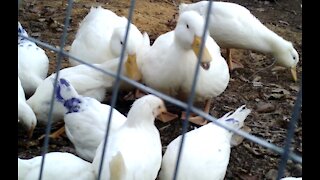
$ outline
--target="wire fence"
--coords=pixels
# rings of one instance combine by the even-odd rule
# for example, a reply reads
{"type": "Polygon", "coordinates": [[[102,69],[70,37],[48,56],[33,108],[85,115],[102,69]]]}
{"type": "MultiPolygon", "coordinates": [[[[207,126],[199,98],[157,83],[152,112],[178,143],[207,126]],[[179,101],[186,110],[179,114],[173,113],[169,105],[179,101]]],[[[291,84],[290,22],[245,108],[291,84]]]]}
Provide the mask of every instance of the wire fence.
{"type": "MultiPolygon", "coordinates": [[[[69,54],[63,50],[66,42],[67,32],[71,16],[71,12],[73,5],[73,0],[68,0],[68,4],[66,10],[66,14],[63,31],[60,41],[60,46],[57,48],[49,44],[30,37],[23,36],[22,34],[18,33],[19,36],[36,43],[41,46],[51,50],[57,53],[56,66],[56,74],[54,84],[54,90],[53,92],[56,92],[57,82],[61,65],[62,57],[69,57],[77,61],[105,74],[105,75],[114,77],[115,79],[114,85],[112,90],[111,107],[108,123],[106,125],[106,131],[99,172],[98,176],[98,180],[100,179],[101,173],[106,147],[108,145],[109,127],[111,123],[112,111],[115,106],[119,90],[120,80],[124,81],[139,89],[155,95],[168,102],[169,102],[186,110],[186,121],[183,121],[182,136],[173,180],[176,180],[179,167],[181,153],[183,149],[185,133],[186,133],[189,121],[188,120],[191,112],[196,114],[217,125],[235,133],[251,141],[260,145],[281,155],[281,159],[279,165],[277,179],[279,180],[283,175],[288,160],[290,159],[298,163],[302,163],[302,157],[290,151],[290,145],[293,138],[295,127],[301,112],[302,94],[301,82],[299,90],[292,113],[292,115],[287,132],[287,135],[284,147],[279,147],[272,143],[270,143],[263,139],[241,130],[235,129],[219,122],[216,118],[193,106],[193,102],[195,93],[195,88],[197,81],[197,77],[199,73],[200,60],[202,56],[203,49],[206,36],[202,36],[202,39],[200,49],[198,56],[198,61],[190,95],[189,96],[187,103],[181,101],[142,84],[132,80],[121,74],[123,61],[125,55],[124,52],[126,47],[129,29],[129,25],[132,21],[132,18],[135,5],[135,0],[130,0],[130,7],[128,17],[127,16],[128,22],[126,28],[126,33],[123,48],[122,47],[118,68],[116,73],[106,70],[101,69],[69,54]]],[[[49,138],[52,122],[52,115],[54,102],[54,93],[53,93],[51,99],[51,103],[46,130],[42,152],[41,168],[39,174],[39,180],[42,180],[43,169],[45,161],[45,157],[48,150],[49,138]]],[[[209,1],[205,22],[204,34],[208,27],[210,16],[207,15],[211,12],[208,11],[213,5],[213,1],[209,1]]],[[[20,6],[20,1],[18,3],[20,6]]]]}

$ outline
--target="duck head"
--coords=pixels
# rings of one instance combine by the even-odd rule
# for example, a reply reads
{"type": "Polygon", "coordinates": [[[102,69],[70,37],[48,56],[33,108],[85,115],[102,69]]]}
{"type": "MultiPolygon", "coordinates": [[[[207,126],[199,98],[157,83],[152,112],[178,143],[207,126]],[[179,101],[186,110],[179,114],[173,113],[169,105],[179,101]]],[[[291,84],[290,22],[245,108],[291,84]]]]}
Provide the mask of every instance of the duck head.
{"type": "MultiPolygon", "coordinates": [[[[192,11],[186,11],[181,14],[178,20],[177,25],[175,29],[175,36],[178,42],[180,42],[181,46],[187,49],[192,49],[196,56],[198,57],[200,51],[200,47],[202,42],[202,37],[204,29],[205,22],[202,16],[197,13],[198,12],[192,11]]],[[[204,70],[208,70],[210,67],[210,63],[212,60],[212,58],[207,48],[204,43],[203,53],[202,56],[200,60],[201,62],[201,66],[204,70]]],[[[205,36],[208,36],[208,31],[206,31],[205,36]]]]}

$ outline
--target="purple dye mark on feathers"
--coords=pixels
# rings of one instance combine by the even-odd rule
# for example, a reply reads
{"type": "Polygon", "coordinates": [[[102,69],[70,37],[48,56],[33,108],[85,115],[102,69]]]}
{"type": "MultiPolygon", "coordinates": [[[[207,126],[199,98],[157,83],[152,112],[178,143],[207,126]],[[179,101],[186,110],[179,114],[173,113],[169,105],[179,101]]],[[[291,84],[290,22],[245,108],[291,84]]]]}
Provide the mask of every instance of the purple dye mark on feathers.
{"type": "Polygon", "coordinates": [[[80,99],[76,98],[72,98],[70,99],[69,99],[64,102],[64,106],[68,109],[68,112],[65,114],[76,112],[78,112],[80,108],[80,105],[79,104],[81,103],[80,99]]]}
{"type": "Polygon", "coordinates": [[[68,81],[62,78],[60,79],[60,83],[66,85],[64,86],[70,87],[70,85],[68,81]]]}
{"type": "Polygon", "coordinates": [[[60,92],[61,90],[61,88],[59,84],[56,89],[55,95],[56,93],[56,98],[58,101],[63,103],[64,101],[63,97],[62,97],[60,92]]]}
{"type": "Polygon", "coordinates": [[[239,121],[233,118],[229,118],[224,121],[235,123],[235,122],[239,122],[239,121]]]}

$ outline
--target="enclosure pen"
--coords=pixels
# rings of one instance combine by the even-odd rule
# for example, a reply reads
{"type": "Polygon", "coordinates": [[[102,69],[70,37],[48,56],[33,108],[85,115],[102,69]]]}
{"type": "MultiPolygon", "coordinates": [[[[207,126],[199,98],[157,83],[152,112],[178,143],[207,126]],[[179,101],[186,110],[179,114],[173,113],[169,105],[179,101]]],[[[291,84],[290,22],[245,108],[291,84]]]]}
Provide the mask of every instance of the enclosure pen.
{"type": "MultiPolygon", "coordinates": [[[[291,140],[293,136],[296,124],[301,112],[302,94],[301,82],[299,91],[292,111],[292,115],[287,132],[287,138],[284,147],[279,147],[272,143],[270,143],[264,139],[252,135],[244,131],[231,128],[215,120],[218,119],[193,106],[193,101],[195,94],[195,88],[199,71],[200,61],[204,46],[205,36],[202,37],[199,54],[197,55],[198,60],[191,90],[187,103],[176,99],[128,78],[121,74],[122,70],[122,66],[120,65],[115,73],[106,70],[100,69],[91,64],[89,64],[78,58],[69,55],[64,49],[65,43],[66,43],[67,31],[71,17],[71,13],[73,2],[72,0],[68,0],[68,5],[66,11],[66,16],[65,18],[63,32],[61,36],[59,49],[45,42],[41,42],[35,38],[23,36],[24,35],[18,33],[19,36],[36,43],[40,46],[51,50],[57,53],[56,66],[56,71],[57,75],[54,82],[54,88],[56,89],[57,81],[59,77],[59,72],[61,68],[61,61],[62,57],[70,57],[79,62],[87,65],[103,73],[107,76],[111,76],[115,78],[114,86],[112,90],[111,109],[109,116],[109,120],[106,126],[106,132],[104,142],[103,150],[98,177],[99,180],[100,178],[106,146],[108,145],[109,126],[111,122],[112,110],[115,107],[119,89],[120,81],[124,81],[139,89],[157,96],[164,100],[182,108],[186,111],[186,116],[189,120],[190,113],[192,112],[212,122],[249,140],[275,152],[281,155],[281,159],[278,168],[277,180],[282,179],[288,158],[298,163],[302,163],[302,157],[290,151],[291,140]]],[[[45,165],[45,156],[48,151],[49,135],[51,128],[52,111],[54,102],[54,92],[51,98],[51,104],[44,142],[42,149],[42,157],[41,168],[39,174],[39,180],[42,180],[43,168],[45,165]]],[[[130,0],[130,8],[128,16],[128,21],[124,43],[122,49],[119,63],[122,64],[125,55],[124,52],[126,47],[129,29],[132,18],[135,5],[135,0],[130,0]]],[[[184,139],[184,135],[187,131],[188,124],[188,120],[183,121],[182,136],[181,142],[174,175],[174,180],[177,178],[177,174],[179,171],[179,164],[181,152],[183,151],[184,139]]],[[[209,16],[205,20],[205,31],[208,28],[209,16]]],[[[215,5],[210,1],[207,11],[207,14],[209,14],[208,8],[215,5]]],[[[203,34],[205,34],[204,30],[203,34]]]]}

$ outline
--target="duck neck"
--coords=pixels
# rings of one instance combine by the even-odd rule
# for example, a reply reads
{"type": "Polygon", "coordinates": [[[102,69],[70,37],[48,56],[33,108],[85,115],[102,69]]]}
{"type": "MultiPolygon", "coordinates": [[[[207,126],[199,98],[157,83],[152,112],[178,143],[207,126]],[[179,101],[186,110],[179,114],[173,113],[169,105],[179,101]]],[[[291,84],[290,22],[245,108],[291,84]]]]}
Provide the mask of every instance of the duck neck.
{"type": "MultiPolygon", "coordinates": [[[[282,49],[283,49],[284,44],[285,44],[288,42],[281,37],[272,31],[268,31],[263,37],[264,37],[264,39],[266,47],[263,47],[264,51],[261,52],[271,54],[274,56],[276,56],[277,52],[282,49]]],[[[259,43],[262,44],[264,43],[259,43]]]]}
{"type": "MultiPolygon", "coordinates": [[[[118,69],[120,63],[120,59],[118,58],[113,58],[115,59],[105,61],[104,63],[98,65],[97,67],[98,67],[104,70],[114,72],[112,73],[116,73],[118,69]]],[[[125,75],[126,75],[126,70],[124,66],[122,68],[122,74],[125,75]]],[[[122,65],[125,65],[123,64],[125,63],[124,61],[122,65]]],[[[108,77],[110,76],[105,76],[108,77]]],[[[125,59],[123,60],[125,61],[125,59]]]]}
{"type": "Polygon", "coordinates": [[[193,53],[192,48],[184,43],[179,42],[178,38],[175,37],[175,39],[170,46],[170,48],[168,48],[173,50],[169,52],[173,52],[181,55],[183,55],[178,58],[180,59],[173,61],[180,64],[182,63],[180,62],[184,62],[189,58],[184,58],[189,56],[189,53],[193,53]]]}
{"type": "Polygon", "coordinates": [[[151,119],[155,119],[152,113],[150,111],[150,113],[146,111],[142,112],[141,109],[133,106],[132,107],[129,112],[127,116],[127,120],[126,122],[127,126],[134,127],[147,127],[154,126],[154,120],[151,119]]]}

